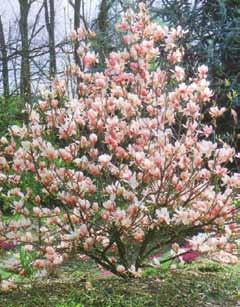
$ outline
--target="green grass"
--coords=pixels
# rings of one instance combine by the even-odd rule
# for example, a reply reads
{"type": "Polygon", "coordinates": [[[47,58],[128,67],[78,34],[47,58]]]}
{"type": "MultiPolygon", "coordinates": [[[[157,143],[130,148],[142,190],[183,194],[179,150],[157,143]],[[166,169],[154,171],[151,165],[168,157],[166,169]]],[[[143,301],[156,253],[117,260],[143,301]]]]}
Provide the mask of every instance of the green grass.
{"type": "Polygon", "coordinates": [[[168,272],[160,270],[148,270],[145,274],[143,279],[137,279],[129,281],[124,281],[116,278],[96,279],[91,280],[92,288],[88,290],[86,288],[86,275],[79,274],[79,278],[76,271],[69,274],[70,279],[52,279],[36,283],[30,288],[26,288],[20,291],[7,294],[2,294],[0,298],[0,306],[15,307],[31,307],[35,306],[48,307],[91,307],[89,306],[124,307],[160,306],[167,307],[191,307],[212,306],[235,307],[240,299],[239,295],[240,279],[240,266],[232,267],[226,267],[218,265],[212,262],[200,262],[200,263],[182,267],[168,272]]]}

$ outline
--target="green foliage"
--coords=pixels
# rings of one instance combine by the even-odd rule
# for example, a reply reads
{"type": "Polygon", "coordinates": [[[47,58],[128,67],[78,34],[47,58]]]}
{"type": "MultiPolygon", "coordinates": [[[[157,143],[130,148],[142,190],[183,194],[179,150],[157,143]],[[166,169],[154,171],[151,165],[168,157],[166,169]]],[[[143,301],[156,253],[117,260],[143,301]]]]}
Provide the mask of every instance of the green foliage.
{"type": "Polygon", "coordinates": [[[0,268],[0,280],[5,279],[9,279],[7,278],[11,277],[12,274],[11,273],[7,271],[2,268],[0,268]]]}
{"type": "Polygon", "coordinates": [[[21,265],[24,270],[25,274],[25,276],[32,276],[35,271],[35,269],[33,269],[32,264],[33,260],[37,257],[37,253],[34,251],[30,251],[32,252],[27,251],[22,247],[21,247],[19,252],[19,256],[20,262],[21,265]]]}
{"type": "Polygon", "coordinates": [[[143,276],[147,278],[150,277],[155,277],[160,275],[160,269],[158,268],[151,267],[153,268],[149,268],[145,270],[143,276]]]}
{"type": "Polygon", "coordinates": [[[12,201],[13,197],[8,197],[0,193],[0,205],[1,211],[5,213],[5,214],[9,212],[10,211],[11,203],[12,205],[11,199],[12,201]]]}
{"type": "Polygon", "coordinates": [[[17,97],[10,97],[6,100],[2,97],[0,97],[0,137],[3,136],[7,133],[9,125],[21,125],[24,119],[24,113],[22,113],[24,105],[23,101],[20,97],[16,96],[17,97]]]}

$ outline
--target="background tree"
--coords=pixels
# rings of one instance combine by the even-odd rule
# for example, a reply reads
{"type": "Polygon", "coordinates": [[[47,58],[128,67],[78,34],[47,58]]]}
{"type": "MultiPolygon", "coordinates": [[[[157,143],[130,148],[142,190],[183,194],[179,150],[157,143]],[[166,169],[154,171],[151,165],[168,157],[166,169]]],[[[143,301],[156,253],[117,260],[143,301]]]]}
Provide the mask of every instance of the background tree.
{"type": "Polygon", "coordinates": [[[100,48],[97,48],[99,52],[100,62],[103,66],[104,62],[104,59],[106,56],[111,50],[112,49],[111,44],[111,39],[109,42],[109,28],[110,24],[109,17],[110,10],[114,4],[115,0],[102,0],[100,3],[99,7],[99,11],[97,19],[97,43],[99,47],[100,48]]]}
{"type": "MultiPolygon", "coordinates": [[[[73,1],[69,1],[74,11],[74,30],[77,31],[80,26],[80,16],[81,4],[81,0],[75,0],[73,1]]],[[[74,60],[76,64],[77,65],[79,66],[80,65],[80,61],[78,53],[79,44],[77,41],[74,46],[74,60]]]]}
{"type": "Polygon", "coordinates": [[[2,61],[2,67],[3,85],[3,94],[6,99],[9,95],[9,80],[8,59],[7,46],[5,40],[5,36],[4,32],[3,27],[1,16],[0,17],[0,46],[2,61]]]}
{"type": "Polygon", "coordinates": [[[21,95],[27,99],[29,101],[31,94],[30,72],[30,65],[29,44],[29,40],[28,21],[28,17],[30,8],[33,1],[25,0],[19,0],[20,12],[20,18],[19,25],[21,37],[22,50],[21,51],[21,95]]]}
{"type": "Polygon", "coordinates": [[[46,28],[48,33],[49,43],[49,51],[50,65],[49,63],[50,71],[50,79],[53,79],[56,75],[57,70],[56,65],[56,55],[55,36],[55,4],[54,0],[44,0],[45,16],[46,28]]]}

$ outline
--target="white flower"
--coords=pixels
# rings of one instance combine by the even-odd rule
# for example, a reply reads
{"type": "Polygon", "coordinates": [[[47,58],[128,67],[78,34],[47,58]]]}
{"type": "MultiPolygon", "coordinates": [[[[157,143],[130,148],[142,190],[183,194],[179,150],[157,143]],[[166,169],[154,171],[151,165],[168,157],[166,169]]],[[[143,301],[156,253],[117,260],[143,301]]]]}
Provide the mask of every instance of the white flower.
{"type": "Polygon", "coordinates": [[[169,214],[168,209],[164,207],[165,208],[158,209],[156,210],[156,214],[158,221],[156,222],[160,223],[164,223],[163,222],[167,224],[171,223],[170,222],[170,218],[169,214]]]}
{"type": "Polygon", "coordinates": [[[136,173],[134,173],[131,177],[129,181],[128,179],[128,183],[129,185],[132,189],[136,189],[137,188],[139,184],[136,178],[136,173]]]}
{"type": "Polygon", "coordinates": [[[102,154],[104,155],[100,155],[98,159],[99,163],[105,166],[110,162],[112,157],[111,156],[107,154],[102,154]]]}

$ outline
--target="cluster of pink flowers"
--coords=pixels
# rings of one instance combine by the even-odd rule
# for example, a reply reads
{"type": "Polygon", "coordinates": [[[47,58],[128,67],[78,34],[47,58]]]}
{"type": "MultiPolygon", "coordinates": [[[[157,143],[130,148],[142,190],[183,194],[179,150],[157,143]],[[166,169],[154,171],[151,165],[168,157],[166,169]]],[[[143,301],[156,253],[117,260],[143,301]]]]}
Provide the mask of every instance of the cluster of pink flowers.
{"type": "Polygon", "coordinates": [[[141,3],[138,15],[128,10],[118,28],[123,34],[124,50],[109,54],[104,72],[91,72],[90,68],[97,60],[86,41],[87,31],[80,30],[72,35],[73,39],[80,39],[79,55],[82,67],[67,70],[73,81],[78,83],[79,99],[62,99],[67,91],[62,82],[56,82],[55,89],[47,99],[32,107],[28,106],[29,122],[21,127],[14,126],[9,129],[9,139],[2,138],[0,148],[0,185],[7,187],[1,192],[16,199],[12,204],[13,213],[23,216],[20,221],[0,222],[0,239],[10,241],[17,245],[26,244],[37,251],[38,258],[32,264],[39,269],[56,265],[67,259],[69,253],[85,254],[106,269],[120,276],[135,276],[152,254],[164,247],[187,238],[190,250],[216,254],[220,249],[219,260],[227,258],[223,251],[234,254],[236,247],[234,240],[239,231],[236,221],[237,211],[233,200],[239,196],[240,173],[232,174],[226,166],[238,155],[233,148],[221,141],[217,142],[214,132],[215,119],[225,111],[211,105],[212,92],[209,88],[206,65],[199,67],[194,79],[186,81],[184,69],[179,65],[184,51],[178,45],[178,40],[184,34],[181,29],[169,29],[151,22],[145,8],[141,3]],[[21,182],[28,174],[39,190],[24,187],[21,182]],[[213,118],[212,125],[203,123],[207,108],[213,118]],[[163,57],[166,67],[157,64],[159,57],[163,57]]]}

